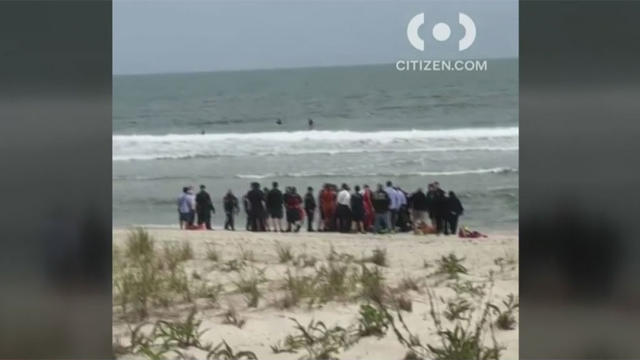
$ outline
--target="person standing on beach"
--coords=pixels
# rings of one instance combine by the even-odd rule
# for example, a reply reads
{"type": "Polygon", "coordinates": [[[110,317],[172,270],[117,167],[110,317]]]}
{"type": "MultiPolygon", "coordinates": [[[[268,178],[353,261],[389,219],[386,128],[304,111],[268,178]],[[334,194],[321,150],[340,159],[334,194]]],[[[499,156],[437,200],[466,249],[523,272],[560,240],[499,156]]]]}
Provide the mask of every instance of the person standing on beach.
{"type": "Polygon", "coordinates": [[[307,192],[304,198],[304,208],[306,213],[308,226],[307,229],[308,232],[314,232],[313,226],[314,216],[315,210],[317,206],[313,193],[313,188],[308,186],[307,192]]]}
{"type": "Polygon", "coordinates": [[[426,202],[429,219],[431,220],[431,227],[436,228],[435,206],[436,196],[436,192],[433,183],[428,184],[428,190],[426,194],[426,202]]]}
{"type": "Polygon", "coordinates": [[[363,202],[365,213],[364,222],[363,220],[364,226],[364,231],[370,231],[373,225],[374,220],[375,216],[375,212],[373,208],[371,194],[372,196],[372,192],[369,185],[365,184],[362,191],[363,202]]]}
{"type": "Polygon", "coordinates": [[[351,211],[350,207],[351,203],[351,196],[348,185],[343,183],[341,187],[342,189],[337,195],[337,207],[336,211],[337,227],[338,230],[343,233],[348,233],[351,229],[351,211]]]}
{"type": "Polygon", "coordinates": [[[360,186],[356,185],[354,189],[355,190],[350,199],[351,205],[351,216],[352,220],[356,225],[356,231],[363,233],[365,232],[364,227],[364,219],[365,213],[363,196],[360,192],[360,186]]]}
{"type": "Polygon", "coordinates": [[[249,231],[251,223],[250,225],[251,220],[250,213],[250,204],[248,199],[247,194],[246,194],[242,196],[242,200],[243,206],[245,212],[246,218],[246,230],[249,231]]]}
{"type": "Polygon", "coordinates": [[[445,192],[440,187],[438,181],[433,183],[434,188],[434,192],[433,205],[435,221],[435,226],[438,234],[445,232],[445,220],[447,209],[447,201],[445,192]]]}
{"type": "Polygon", "coordinates": [[[224,227],[225,230],[230,230],[235,231],[234,221],[234,217],[239,211],[238,203],[238,199],[233,195],[232,190],[229,189],[227,193],[223,199],[223,204],[226,217],[224,227]]]}
{"type": "Polygon", "coordinates": [[[191,205],[191,207],[188,225],[191,228],[193,228],[196,221],[196,205],[197,205],[195,200],[196,196],[194,192],[193,186],[189,186],[187,191],[189,200],[191,205]]]}
{"type": "Polygon", "coordinates": [[[189,192],[190,187],[183,187],[182,192],[177,201],[179,217],[179,223],[180,229],[188,228],[190,223],[193,224],[193,214],[195,207],[195,201],[194,203],[193,198],[189,192]]]}
{"type": "Polygon", "coordinates": [[[325,188],[323,189],[321,201],[322,211],[324,219],[324,231],[335,231],[335,225],[336,203],[336,193],[331,184],[325,184],[325,188]]]}
{"type": "MultiPolygon", "coordinates": [[[[264,223],[265,231],[270,231],[269,218],[268,206],[265,206],[263,213],[262,220],[263,225],[264,223]]],[[[263,189],[264,199],[264,203],[267,204],[268,195],[269,193],[269,189],[265,186],[263,189]]]]}
{"type": "Polygon", "coordinates": [[[317,229],[319,231],[324,231],[325,229],[324,225],[325,225],[324,221],[325,221],[324,217],[323,204],[323,196],[325,189],[327,186],[326,182],[319,191],[318,194],[318,207],[319,215],[317,229]]]}
{"type": "Polygon", "coordinates": [[[205,185],[200,185],[200,191],[195,197],[196,208],[197,216],[197,221],[199,228],[204,224],[206,225],[206,229],[211,230],[211,212],[215,213],[215,209],[212,202],[211,198],[206,189],[205,185]]]}
{"type": "Polygon", "coordinates": [[[426,218],[426,214],[428,210],[427,197],[422,188],[418,188],[417,191],[412,194],[410,203],[411,205],[411,214],[413,226],[414,231],[417,231],[420,224],[425,222],[426,218]]]}
{"type": "Polygon", "coordinates": [[[397,200],[398,206],[397,225],[402,233],[408,231],[413,227],[410,224],[410,217],[408,207],[407,193],[401,188],[397,186],[395,186],[397,200]]]}
{"type": "Polygon", "coordinates": [[[287,232],[293,231],[298,233],[301,227],[302,214],[303,214],[301,206],[302,200],[295,187],[287,188],[285,200],[287,222],[288,222],[287,232]]]}
{"type": "Polygon", "coordinates": [[[250,230],[255,232],[258,231],[264,231],[265,229],[263,218],[264,206],[264,195],[260,188],[259,183],[255,182],[251,184],[251,190],[247,193],[247,197],[249,204],[250,208],[249,212],[250,224],[250,230]]]}
{"type": "Polygon", "coordinates": [[[387,181],[385,190],[390,200],[389,213],[389,217],[388,222],[391,232],[395,231],[396,224],[398,219],[399,199],[397,192],[393,186],[392,181],[387,181]]]}
{"type": "Polygon", "coordinates": [[[457,228],[458,220],[459,216],[463,214],[464,209],[460,201],[456,195],[453,191],[449,191],[449,195],[447,199],[447,213],[445,234],[446,235],[450,234],[454,236],[457,232],[457,228]]]}
{"type": "Polygon", "coordinates": [[[278,182],[272,182],[272,189],[268,192],[266,201],[268,213],[271,220],[271,228],[274,232],[278,231],[282,232],[282,226],[281,222],[283,215],[283,196],[282,192],[278,188],[278,182]]]}
{"type": "Polygon", "coordinates": [[[289,202],[291,197],[292,189],[291,187],[285,187],[285,190],[283,195],[283,199],[285,211],[285,221],[287,225],[285,232],[291,232],[292,228],[291,214],[288,207],[289,202]]]}
{"type": "Polygon", "coordinates": [[[383,188],[382,184],[378,184],[376,191],[372,193],[372,205],[375,211],[374,232],[377,233],[381,233],[383,230],[383,223],[384,225],[384,230],[389,232],[389,227],[388,223],[389,219],[389,211],[391,200],[387,192],[383,188]]]}

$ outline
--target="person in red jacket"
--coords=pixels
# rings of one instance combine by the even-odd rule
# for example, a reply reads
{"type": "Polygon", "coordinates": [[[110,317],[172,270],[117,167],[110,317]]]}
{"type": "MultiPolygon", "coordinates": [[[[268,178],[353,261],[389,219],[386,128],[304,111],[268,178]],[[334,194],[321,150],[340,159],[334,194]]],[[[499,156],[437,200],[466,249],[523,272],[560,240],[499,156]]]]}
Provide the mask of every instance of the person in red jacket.
{"type": "Polygon", "coordinates": [[[366,183],[362,191],[364,207],[365,214],[364,219],[364,231],[370,231],[374,221],[375,214],[371,198],[372,192],[369,186],[366,183]]]}
{"type": "Polygon", "coordinates": [[[296,187],[291,187],[286,198],[285,203],[287,214],[287,218],[289,225],[286,231],[291,231],[291,225],[295,226],[294,231],[298,233],[301,227],[301,222],[303,217],[302,202],[302,198],[297,192],[296,187]]]}
{"type": "Polygon", "coordinates": [[[321,196],[321,204],[322,211],[324,218],[324,231],[335,231],[335,221],[336,199],[336,192],[330,184],[326,184],[321,196]]]}

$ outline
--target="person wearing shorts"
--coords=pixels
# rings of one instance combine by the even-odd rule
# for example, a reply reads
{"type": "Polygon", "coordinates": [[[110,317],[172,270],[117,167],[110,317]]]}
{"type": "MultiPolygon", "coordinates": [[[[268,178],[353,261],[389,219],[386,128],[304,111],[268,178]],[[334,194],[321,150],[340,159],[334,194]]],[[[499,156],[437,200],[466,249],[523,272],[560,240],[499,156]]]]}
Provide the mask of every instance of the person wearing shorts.
{"type": "Polygon", "coordinates": [[[192,192],[191,187],[183,187],[183,192],[178,198],[177,204],[178,206],[179,219],[180,229],[184,229],[189,227],[193,225],[195,212],[195,198],[192,192]]]}
{"type": "Polygon", "coordinates": [[[281,222],[283,217],[283,205],[284,201],[282,192],[278,188],[278,183],[273,181],[272,188],[267,195],[266,202],[267,211],[269,216],[271,220],[271,229],[274,231],[278,231],[282,232],[282,226],[281,222]]]}

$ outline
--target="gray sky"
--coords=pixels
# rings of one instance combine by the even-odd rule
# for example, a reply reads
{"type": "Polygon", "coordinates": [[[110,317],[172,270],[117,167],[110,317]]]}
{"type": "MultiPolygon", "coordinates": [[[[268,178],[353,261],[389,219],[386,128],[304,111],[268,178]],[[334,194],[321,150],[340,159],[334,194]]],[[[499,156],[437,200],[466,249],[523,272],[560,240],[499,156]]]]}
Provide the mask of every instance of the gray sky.
{"type": "Polygon", "coordinates": [[[436,1],[313,1],[309,0],[277,1],[207,1],[173,0],[139,1],[135,0],[113,0],[113,70],[116,74],[160,73],[321,66],[392,63],[400,59],[489,58],[518,57],[518,4],[516,0],[436,1]],[[477,30],[476,40],[468,50],[458,53],[457,44],[464,31],[457,21],[458,12],[466,13],[474,20],[477,30]],[[425,12],[425,23],[419,30],[425,42],[425,51],[421,52],[411,47],[406,36],[406,27],[409,20],[419,12],[425,12]],[[437,22],[445,22],[451,27],[451,37],[445,42],[435,42],[430,31],[437,22]]]}

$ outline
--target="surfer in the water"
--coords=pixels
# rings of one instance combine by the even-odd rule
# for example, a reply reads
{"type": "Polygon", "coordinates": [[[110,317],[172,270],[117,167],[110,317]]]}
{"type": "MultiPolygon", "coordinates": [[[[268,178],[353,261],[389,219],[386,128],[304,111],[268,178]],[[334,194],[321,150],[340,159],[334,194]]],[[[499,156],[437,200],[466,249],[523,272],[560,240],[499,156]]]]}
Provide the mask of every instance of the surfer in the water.
{"type": "Polygon", "coordinates": [[[314,123],[313,119],[309,118],[308,119],[308,126],[309,130],[313,130],[314,128],[314,123]]]}
{"type": "Polygon", "coordinates": [[[277,126],[278,125],[282,125],[283,123],[281,119],[279,117],[276,121],[277,126]]]}

